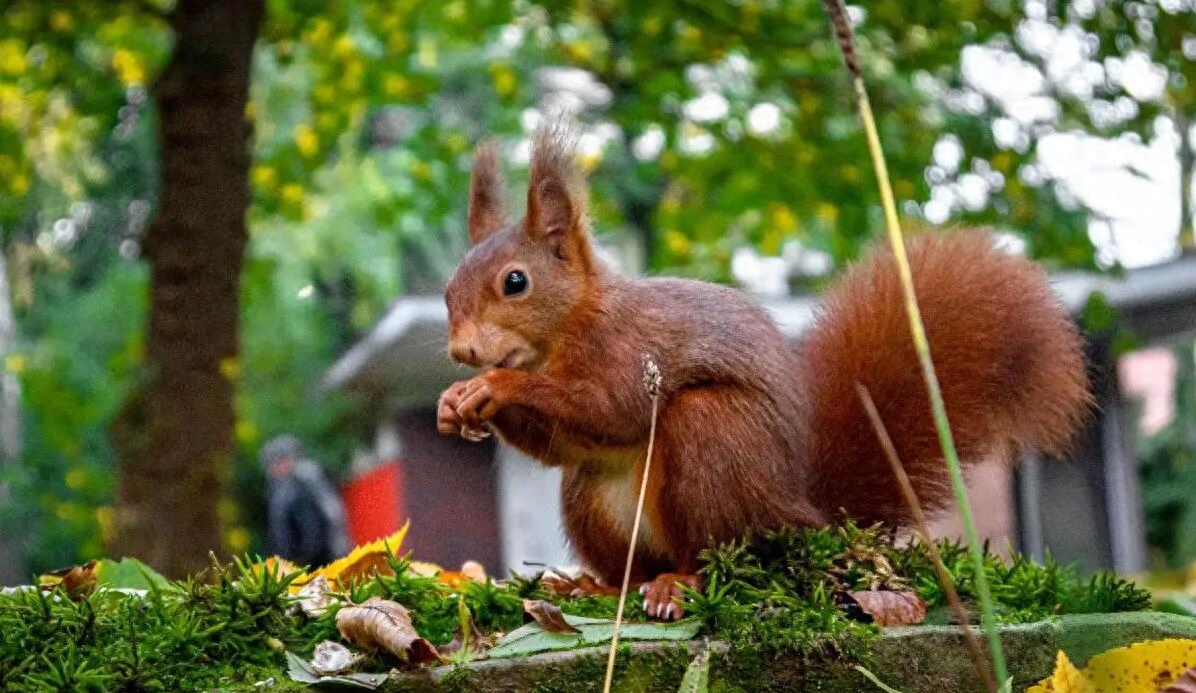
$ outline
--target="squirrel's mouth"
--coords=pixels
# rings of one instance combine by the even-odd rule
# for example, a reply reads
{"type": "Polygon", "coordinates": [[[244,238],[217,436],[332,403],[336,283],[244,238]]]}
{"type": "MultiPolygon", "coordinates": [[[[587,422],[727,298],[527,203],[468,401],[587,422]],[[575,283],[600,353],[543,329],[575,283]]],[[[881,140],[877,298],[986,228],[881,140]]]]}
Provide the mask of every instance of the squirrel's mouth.
{"type": "Polygon", "coordinates": [[[521,349],[514,349],[505,356],[505,357],[495,364],[494,368],[514,368],[520,359],[521,349]]]}

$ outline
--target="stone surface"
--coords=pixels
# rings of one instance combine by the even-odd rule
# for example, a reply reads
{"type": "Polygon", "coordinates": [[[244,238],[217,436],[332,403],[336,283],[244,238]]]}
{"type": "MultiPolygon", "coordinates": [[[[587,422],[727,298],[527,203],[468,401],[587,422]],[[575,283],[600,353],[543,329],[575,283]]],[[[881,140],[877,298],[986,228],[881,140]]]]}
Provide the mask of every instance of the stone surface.
{"type": "MultiPolygon", "coordinates": [[[[825,693],[879,691],[847,664],[805,663],[797,657],[768,660],[730,655],[726,643],[692,641],[684,643],[638,643],[621,647],[615,691],[676,691],[688,663],[703,649],[712,649],[711,692],[806,691],[825,693]]],[[[1063,649],[1078,667],[1099,652],[1140,641],[1167,638],[1196,638],[1196,618],[1162,613],[1144,612],[1122,614],[1065,616],[1039,623],[1003,627],[1002,644],[1018,691],[1050,674],[1057,649],[1063,649]]],[[[601,690],[607,650],[604,646],[443,667],[393,678],[385,687],[386,691],[492,693],[523,691],[575,693],[601,690]]],[[[872,643],[872,655],[866,666],[885,683],[904,693],[964,693],[983,690],[964,648],[962,629],[950,626],[921,626],[889,629],[872,643]]],[[[973,628],[978,638],[984,638],[979,629],[973,628]]]]}

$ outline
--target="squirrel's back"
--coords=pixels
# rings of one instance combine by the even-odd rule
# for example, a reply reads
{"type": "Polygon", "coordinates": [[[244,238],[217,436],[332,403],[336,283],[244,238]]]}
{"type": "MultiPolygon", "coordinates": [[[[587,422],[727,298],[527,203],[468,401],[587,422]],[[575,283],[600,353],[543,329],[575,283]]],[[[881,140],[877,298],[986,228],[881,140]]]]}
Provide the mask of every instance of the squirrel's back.
{"type": "MultiPolygon", "coordinates": [[[[962,231],[922,235],[907,242],[915,288],[954,439],[961,459],[971,463],[993,454],[1011,458],[1024,446],[1048,453],[1062,453],[1091,406],[1081,339],[1076,328],[1051,291],[1045,272],[1032,261],[997,250],[990,234],[962,231]]],[[[856,383],[866,387],[924,506],[941,508],[950,498],[949,482],[917,356],[914,351],[901,285],[891,253],[882,249],[850,268],[830,290],[801,353],[812,405],[814,502],[831,516],[841,509],[861,521],[907,522],[909,514],[859,400],[856,383]]]]}

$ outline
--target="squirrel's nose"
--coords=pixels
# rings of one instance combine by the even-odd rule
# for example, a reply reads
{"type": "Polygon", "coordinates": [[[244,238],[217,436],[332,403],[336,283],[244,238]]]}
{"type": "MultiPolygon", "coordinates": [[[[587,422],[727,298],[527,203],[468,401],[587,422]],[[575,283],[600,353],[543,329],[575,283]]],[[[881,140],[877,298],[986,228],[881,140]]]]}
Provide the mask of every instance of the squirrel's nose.
{"type": "Polygon", "coordinates": [[[450,344],[450,353],[452,358],[459,363],[475,367],[481,366],[476,351],[472,346],[459,343],[450,344]]]}

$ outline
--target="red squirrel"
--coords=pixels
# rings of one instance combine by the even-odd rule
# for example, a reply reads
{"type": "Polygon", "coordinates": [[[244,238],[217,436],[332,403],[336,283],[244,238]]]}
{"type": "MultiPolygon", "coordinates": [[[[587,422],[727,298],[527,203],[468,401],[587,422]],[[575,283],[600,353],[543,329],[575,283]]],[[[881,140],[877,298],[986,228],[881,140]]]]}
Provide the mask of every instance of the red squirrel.
{"type": "MultiPolygon", "coordinates": [[[[492,430],[505,442],[561,472],[564,529],[576,553],[602,586],[616,587],[622,579],[649,436],[651,405],[642,381],[642,356],[651,355],[663,375],[658,426],[633,574],[650,615],[680,618],[682,585],[699,586],[697,556],[704,547],[781,527],[821,526],[844,513],[862,523],[905,524],[909,514],[857,395],[857,382],[870,392],[923,505],[939,509],[951,500],[948,478],[909,329],[899,277],[891,253],[878,248],[835,281],[799,349],[792,348],[763,309],[736,289],[682,278],[626,278],[605,267],[594,254],[586,212],[587,192],[567,127],[557,123],[541,127],[534,137],[525,218],[512,222],[505,211],[497,151],[490,142],[478,148],[472,173],[468,219],[470,249],[446,287],[451,357],[485,372],[447,388],[438,405],[439,432],[477,440],[492,430]]],[[[906,242],[916,290],[959,454],[966,462],[996,454],[1010,458],[1023,446],[1059,454],[1091,406],[1080,336],[1035,263],[995,248],[991,236],[970,230],[923,235],[906,242]]]]}

